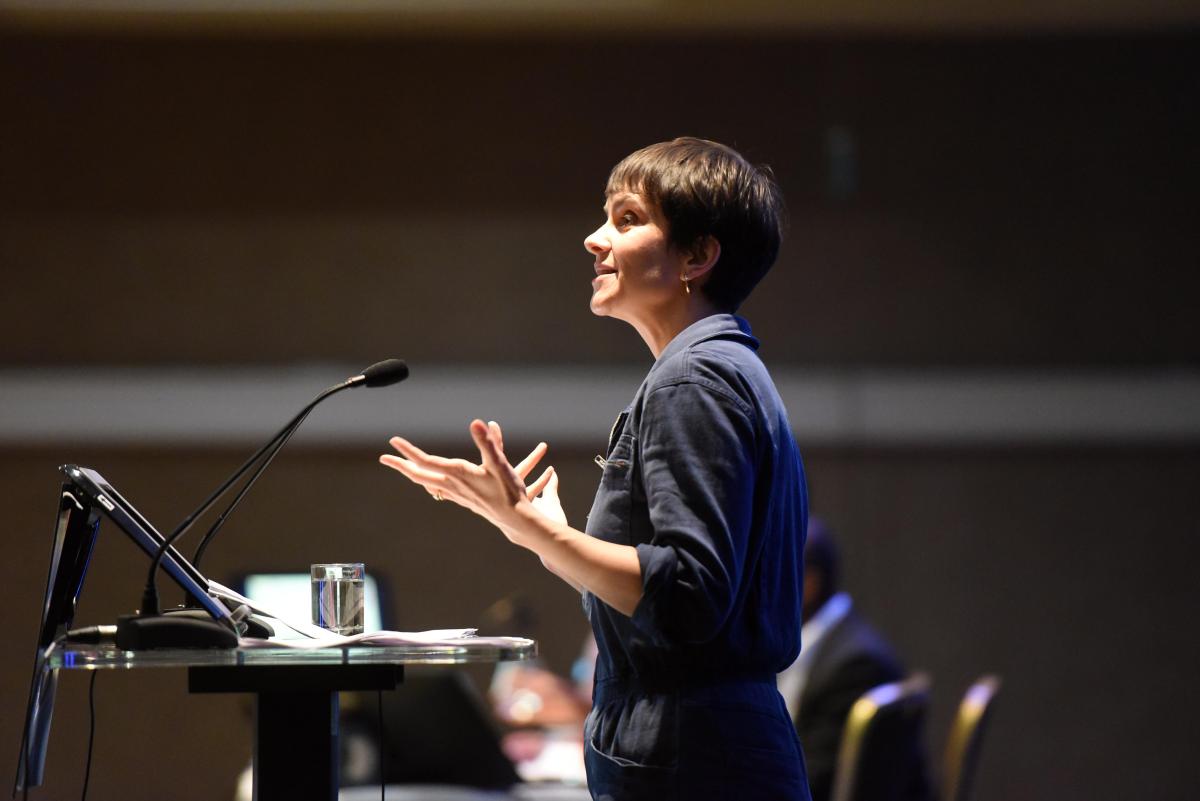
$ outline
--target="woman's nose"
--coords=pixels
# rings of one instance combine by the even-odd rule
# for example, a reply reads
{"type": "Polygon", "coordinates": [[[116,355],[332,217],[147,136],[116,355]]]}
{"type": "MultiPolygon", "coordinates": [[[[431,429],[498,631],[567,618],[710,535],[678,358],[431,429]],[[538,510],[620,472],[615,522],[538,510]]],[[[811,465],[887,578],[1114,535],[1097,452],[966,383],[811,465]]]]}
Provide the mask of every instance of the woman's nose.
{"type": "Polygon", "coordinates": [[[584,243],[585,249],[594,255],[600,256],[608,252],[610,248],[607,237],[604,233],[606,225],[601,226],[585,238],[584,243]]]}

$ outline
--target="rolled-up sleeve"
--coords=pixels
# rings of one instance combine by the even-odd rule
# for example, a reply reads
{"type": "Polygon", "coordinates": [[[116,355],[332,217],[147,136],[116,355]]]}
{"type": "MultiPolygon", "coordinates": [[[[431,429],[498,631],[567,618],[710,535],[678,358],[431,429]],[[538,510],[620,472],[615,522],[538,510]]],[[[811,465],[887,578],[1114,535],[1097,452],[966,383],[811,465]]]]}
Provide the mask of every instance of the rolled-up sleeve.
{"type": "Polygon", "coordinates": [[[659,387],[648,393],[639,428],[641,467],[653,534],[649,542],[637,545],[644,594],[631,619],[636,627],[660,645],[707,642],[721,631],[737,599],[749,548],[755,475],[755,431],[751,406],[720,385],[688,380],[659,387]]]}

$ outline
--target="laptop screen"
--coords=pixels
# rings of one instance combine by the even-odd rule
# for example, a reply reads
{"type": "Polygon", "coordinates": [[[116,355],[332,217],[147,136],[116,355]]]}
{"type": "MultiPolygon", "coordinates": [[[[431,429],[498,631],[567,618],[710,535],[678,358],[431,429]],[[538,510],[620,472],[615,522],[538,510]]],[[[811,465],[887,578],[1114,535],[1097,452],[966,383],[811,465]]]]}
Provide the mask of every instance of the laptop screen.
{"type": "MultiPolygon", "coordinates": [[[[62,486],[51,546],[51,554],[37,647],[13,793],[41,785],[57,685],[57,670],[44,670],[48,648],[71,627],[102,518],[106,517],[128,536],[152,559],[165,540],[157,530],[96,471],[74,465],[63,465],[59,469],[65,480],[62,486]]],[[[230,612],[209,593],[209,582],[173,546],[168,548],[161,564],[162,570],[216,619],[229,618],[230,612]]]]}

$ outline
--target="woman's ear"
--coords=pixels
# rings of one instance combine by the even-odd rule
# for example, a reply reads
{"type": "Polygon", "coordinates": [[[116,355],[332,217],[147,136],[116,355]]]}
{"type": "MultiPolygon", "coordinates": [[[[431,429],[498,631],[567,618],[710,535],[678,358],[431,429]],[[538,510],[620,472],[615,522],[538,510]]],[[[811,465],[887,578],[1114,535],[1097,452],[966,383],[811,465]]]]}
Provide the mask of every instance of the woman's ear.
{"type": "Polygon", "coordinates": [[[713,235],[706,235],[699,238],[688,251],[688,256],[685,266],[685,274],[688,281],[693,281],[707,274],[715,265],[720,258],[721,248],[719,241],[713,235]]]}

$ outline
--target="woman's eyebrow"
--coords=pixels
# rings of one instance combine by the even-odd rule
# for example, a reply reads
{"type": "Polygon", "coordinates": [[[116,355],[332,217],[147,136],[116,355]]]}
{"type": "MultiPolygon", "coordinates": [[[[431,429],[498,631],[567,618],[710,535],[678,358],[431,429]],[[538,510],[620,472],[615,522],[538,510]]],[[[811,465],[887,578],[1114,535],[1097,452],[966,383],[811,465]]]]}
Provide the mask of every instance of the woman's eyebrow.
{"type": "Polygon", "coordinates": [[[614,193],[608,197],[604,206],[603,210],[606,214],[610,212],[610,208],[614,208],[618,205],[625,202],[633,202],[636,196],[633,192],[621,191],[614,193]]]}

